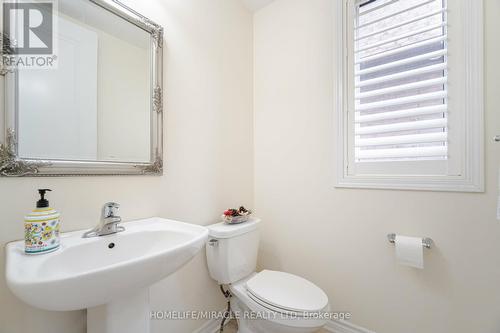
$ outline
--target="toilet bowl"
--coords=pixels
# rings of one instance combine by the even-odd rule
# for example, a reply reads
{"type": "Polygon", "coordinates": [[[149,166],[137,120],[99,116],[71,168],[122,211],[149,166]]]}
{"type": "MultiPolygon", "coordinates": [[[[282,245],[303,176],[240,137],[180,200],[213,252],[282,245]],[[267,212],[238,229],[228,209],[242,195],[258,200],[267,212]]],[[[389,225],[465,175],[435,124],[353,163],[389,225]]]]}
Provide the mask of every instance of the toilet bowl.
{"type": "Polygon", "coordinates": [[[259,273],[255,273],[247,278],[230,285],[230,289],[236,300],[232,307],[239,324],[239,333],[271,332],[276,333],[308,333],[315,332],[325,325],[326,321],[323,314],[329,311],[328,299],[322,290],[306,280],[288,273],[263,270],[259,273]]]}
{"type": "Polygon", "coordinates": [[[266,270],[255,272],[257,258],[259,239],[258,229],[259,219],[251,219],[250,221],[237,225],[230,225],[221,223],[209,226],[209,240],[207,244],[207,258],[210,274],[219,284],[228,286],[232,294],[231,305],[239,326],[238,333],[311,333],[317,331],[326,324],[326,315],[330,310],[327,296],[322,290],[311,282],[301,277],[285,272],[266,270]]]}

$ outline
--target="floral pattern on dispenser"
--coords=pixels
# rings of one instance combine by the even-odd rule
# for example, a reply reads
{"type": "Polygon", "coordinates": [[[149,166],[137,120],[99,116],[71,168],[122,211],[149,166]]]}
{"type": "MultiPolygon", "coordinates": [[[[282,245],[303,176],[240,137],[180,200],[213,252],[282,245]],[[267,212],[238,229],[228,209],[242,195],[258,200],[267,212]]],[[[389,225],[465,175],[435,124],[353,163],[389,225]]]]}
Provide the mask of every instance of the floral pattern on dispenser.
{"type": "Polygon", "coordinates": [[[42,197],[37,203],[37,207],[33,212],[26,216],[24,221],[25,247],[25,253],[30,254],[38,254],[53,251],[59,248],[60,244],[60,214],[56,211],[48,206],[48,201],[44,199],[45,192],[50,190],[42,189],[44,190],[39,190],[42,197]]]}

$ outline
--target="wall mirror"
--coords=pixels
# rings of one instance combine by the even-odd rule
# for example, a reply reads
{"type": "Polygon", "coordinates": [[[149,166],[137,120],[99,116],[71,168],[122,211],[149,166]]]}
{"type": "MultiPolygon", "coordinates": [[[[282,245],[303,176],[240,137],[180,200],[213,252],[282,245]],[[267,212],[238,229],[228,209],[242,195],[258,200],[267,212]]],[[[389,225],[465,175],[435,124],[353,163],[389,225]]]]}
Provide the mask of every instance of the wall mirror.
{"type": "MultiPolygon", "coordinates": [[[[162,174],[162,130],[163,122],[162,93],[162,64],[163,28],[157,24],[115,0],[58,0],[55,8],[50,9],[53,22],[53,58],[57,63],[55,67],[45,68],[30,68],[2,61],[0,88],[3,92],[2,114],[1,120],[0,172],[1,176],[41,176],[162,174]]],[[[11,57],[26,59],[26,55],[19,51],[11,51],[21,44],[14,40],[13,33],[3,32],[2,58],[11,57]]],[[[34,34],[29,30],[30,38],[40,33],[32,29],[34,34]]],[[[42,43],[44,38],[41,34],[35,41],[42,43]]]]}

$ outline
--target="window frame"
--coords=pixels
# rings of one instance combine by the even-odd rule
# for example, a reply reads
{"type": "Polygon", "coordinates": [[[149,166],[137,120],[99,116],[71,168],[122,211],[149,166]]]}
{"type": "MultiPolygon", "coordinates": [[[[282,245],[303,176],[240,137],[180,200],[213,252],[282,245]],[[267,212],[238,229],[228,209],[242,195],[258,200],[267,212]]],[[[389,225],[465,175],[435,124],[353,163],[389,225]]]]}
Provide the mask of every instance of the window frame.
{"type": "Polygon", "coordinates": [[[345,188],[364,188],[467,192],[484,192],[484,55],[483,0],[454,0],[448,1],[449,38],[454,41],[453,47],[448,50],[451,55],[458,54],[457,61],[449,64],[450,81],[448,85],[454,87],[449,92],[451,116],[448,120],[451,128],[461,127],[458,131],[454,130],[451,136],[456,141],[460,138],[460,144],[450,144],[449,148],[459,156],[450,167],[457,171],[452,174],[432,174],[432,169],[420,174],[405,175],[390,172],[390,162],[387,174],[355,174],[348,168],[353,161],[353,152],[354,146],[350,135],[354,122],[350,121],[352,117],[351,106],[355,89],[351,89],[354,76],[354,68],[351,54],[353,49],[353,21],[357,0],[335,1],[336,18],[336,56],[337,76],[336,80],[337,140],[337,176],[336,187],[345,188]]]}

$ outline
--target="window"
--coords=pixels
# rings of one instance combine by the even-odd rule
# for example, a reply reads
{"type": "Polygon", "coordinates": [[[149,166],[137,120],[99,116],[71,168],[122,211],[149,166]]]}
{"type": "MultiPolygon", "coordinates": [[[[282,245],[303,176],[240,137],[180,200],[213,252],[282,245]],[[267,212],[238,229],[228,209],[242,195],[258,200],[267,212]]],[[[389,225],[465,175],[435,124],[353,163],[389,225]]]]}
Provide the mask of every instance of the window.
{"type": "Polygon", "coordinates": [[[483,191],[482,168],[483,105],[482,78],[482,2],[477,0],[345,0],[342,8],[338,8],[342,15],[338,29],[343,52],[339,57],[340,74],[339,99],[339,164],[338,187],[353,187],[465,191],[483,191]]]}

